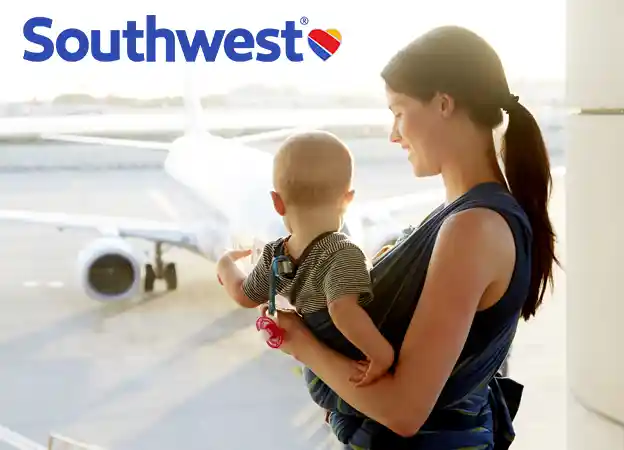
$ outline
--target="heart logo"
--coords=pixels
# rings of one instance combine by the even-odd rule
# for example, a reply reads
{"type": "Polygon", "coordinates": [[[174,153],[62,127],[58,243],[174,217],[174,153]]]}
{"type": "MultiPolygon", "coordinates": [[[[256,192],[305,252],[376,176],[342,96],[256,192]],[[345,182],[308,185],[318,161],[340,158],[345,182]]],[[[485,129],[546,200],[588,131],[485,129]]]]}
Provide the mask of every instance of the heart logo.
{"type": "Polygon", "coordinates": [[[308,43],[312,51],[320,58],[325,61],[331,57],[338,49],[340,47],[342,38],[340,32],[335,29],[321,30],[323,29],[312,29],[308,35],[308,43]]]}

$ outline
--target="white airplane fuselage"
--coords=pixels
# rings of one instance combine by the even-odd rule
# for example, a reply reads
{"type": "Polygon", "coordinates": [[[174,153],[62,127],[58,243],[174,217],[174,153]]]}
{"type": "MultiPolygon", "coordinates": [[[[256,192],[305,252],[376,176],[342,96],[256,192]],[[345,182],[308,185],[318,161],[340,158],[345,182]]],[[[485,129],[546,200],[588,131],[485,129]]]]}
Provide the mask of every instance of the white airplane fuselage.
{"type": "Polygon", "coordinates": [[[253,246],[277,237],[285,232],[281,218],[273,210],[270,200],[272,161],[270,154],[207,133],[184,135],[175,141],[165,161],[164,167],[167,174],[190,191],[207,206],[207,216],[197,229],[197,241],[201,254],[211,260],[215,261],[225,249],[230,248],[253,246]]]}

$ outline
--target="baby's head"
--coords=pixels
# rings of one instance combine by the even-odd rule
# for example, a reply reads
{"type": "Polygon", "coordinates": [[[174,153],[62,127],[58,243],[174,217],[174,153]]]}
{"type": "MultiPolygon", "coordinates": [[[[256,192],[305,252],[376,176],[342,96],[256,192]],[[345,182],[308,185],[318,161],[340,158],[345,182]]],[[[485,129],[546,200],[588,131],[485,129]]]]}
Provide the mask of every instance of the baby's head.
{"type": "Polygon", "coordinates": [[[347,146],[333,134],[322,131],[310,131],[294,135],[285,140],[274,157],[273,181],[275,190],[272,194],[275,209],[281,215],[307,215],[316,212],[341,216],[352,199],[354,194],[351,188],[353,169],[353,163],[351,153],[347,146]]]}

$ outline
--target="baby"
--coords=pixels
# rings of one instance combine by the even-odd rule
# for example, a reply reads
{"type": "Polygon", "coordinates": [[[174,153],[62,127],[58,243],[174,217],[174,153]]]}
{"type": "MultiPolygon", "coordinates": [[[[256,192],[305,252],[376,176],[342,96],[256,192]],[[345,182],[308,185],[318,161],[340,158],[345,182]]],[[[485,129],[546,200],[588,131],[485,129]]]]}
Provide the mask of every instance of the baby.
{"type": "Polygon", "coordinates": [[[232,251],[225,254],[217,263],[217,274],[228,293],[236,302],[245,307],[255,307],[268,301],[273,259],[278,256],[286,257],[291,262],[280,266],[282,271],[275,277],[276,293],[288,299],[315,335],[327,345],[353,359],[366,361],[366,371],[354,374],[352,380],[359,385],[367,385],[387,372],[394,360],[394,349],[380,333],[364,308],[373,301],[368,262],[362,250],[341,232],[344,214],[354,195],[352,184],[353,163],[351,153],[344,143],[331,133],[312,131],[292,136],[283,143],[274,159],[273,176],[274,190],[271,195],[275,210],[283,219],[289,235],[267,244],[252,272],[247,277],[236,265],[237,260],[250,254],[250,251],[232,251]]]}

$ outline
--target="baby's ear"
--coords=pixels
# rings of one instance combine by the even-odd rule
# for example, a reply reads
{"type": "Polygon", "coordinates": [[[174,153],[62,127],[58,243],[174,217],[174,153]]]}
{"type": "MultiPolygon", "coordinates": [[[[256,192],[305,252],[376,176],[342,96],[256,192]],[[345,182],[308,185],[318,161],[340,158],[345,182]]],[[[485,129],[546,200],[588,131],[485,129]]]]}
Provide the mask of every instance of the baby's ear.
{"type": "Polygon", "coordinates": [[[278,193],[274,191],[270,192],[274,207],[275,211],[281,216],[284,216],[286,212],[285,204],[278,193]]]}

